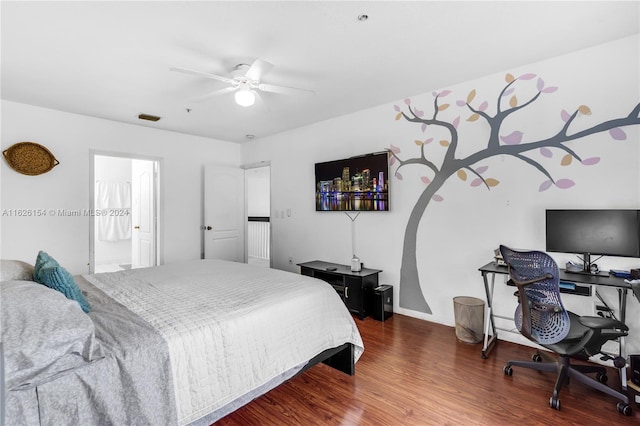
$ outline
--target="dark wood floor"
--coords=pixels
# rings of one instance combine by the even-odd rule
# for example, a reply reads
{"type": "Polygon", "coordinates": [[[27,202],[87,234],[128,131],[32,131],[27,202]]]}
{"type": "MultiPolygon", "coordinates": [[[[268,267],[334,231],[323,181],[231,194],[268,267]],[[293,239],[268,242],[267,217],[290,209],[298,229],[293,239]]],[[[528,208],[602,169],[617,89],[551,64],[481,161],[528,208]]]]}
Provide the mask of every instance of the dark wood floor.
{"type": "MultiPolygon", "coordinates": [[[[496,425],[640,425],[640,408],[633,406],[633,415],[627,418],[617,412],[615,399],[575,382],[560,392],[561,410],[550,409],[549,400],[555,381],[553,375],[514,367],[513,377],[504,376],[502,369],[507,359],[530,359],[533,349],[501,341],[484,361],[480,355],[481,345],[458,342],[453,328],[396,314],[384,323],[367,318],[363,321],[356,320],[365,344],[365,352],[356,366],[356,376],[349,376],[324,365],[314,367],[219,421],[216,425],[496,425]]],[[[619,388],[619,375],[613,368],[609,373],[609,385],[619,388]]]]}

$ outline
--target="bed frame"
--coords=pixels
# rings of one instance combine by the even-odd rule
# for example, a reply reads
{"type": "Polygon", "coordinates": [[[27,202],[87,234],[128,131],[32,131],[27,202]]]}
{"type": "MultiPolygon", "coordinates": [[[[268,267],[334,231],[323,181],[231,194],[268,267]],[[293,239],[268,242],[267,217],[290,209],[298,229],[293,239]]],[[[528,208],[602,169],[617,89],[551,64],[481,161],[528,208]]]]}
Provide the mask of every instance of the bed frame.
{"type": "Polygon", "coordinates": [[[303,372],[321,362],[349,375],[355,375],[354,345],[350,343],[345,343],[343,345],[330,349],[324,351],[312,358],[302,369],[298,374],[303,372]]]}

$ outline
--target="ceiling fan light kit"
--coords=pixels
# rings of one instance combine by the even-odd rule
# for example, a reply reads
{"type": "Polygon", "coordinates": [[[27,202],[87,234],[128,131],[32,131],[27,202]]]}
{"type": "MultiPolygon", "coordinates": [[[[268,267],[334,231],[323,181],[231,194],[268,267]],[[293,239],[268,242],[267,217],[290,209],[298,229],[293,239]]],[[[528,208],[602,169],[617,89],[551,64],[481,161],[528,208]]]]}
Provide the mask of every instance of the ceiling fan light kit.
{"type": "Polygon", "coordinates": [[[247,88],[243,88],[236,91],[235,96],[235,100],[237,104],[241,106],[246,107],[252,106],[255,102],[256,95],[251,89],[247,88]]]}

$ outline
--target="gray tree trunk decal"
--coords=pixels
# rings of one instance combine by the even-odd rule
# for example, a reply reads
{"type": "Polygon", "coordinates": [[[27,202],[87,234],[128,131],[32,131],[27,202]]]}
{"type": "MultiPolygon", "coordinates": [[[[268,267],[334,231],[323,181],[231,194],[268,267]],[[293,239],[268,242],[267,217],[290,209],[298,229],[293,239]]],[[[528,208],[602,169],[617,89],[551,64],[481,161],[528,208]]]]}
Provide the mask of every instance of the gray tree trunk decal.
{"type": "Polygon", "coordinates": [[[626,140],[626,134],[622,127],[640,124],[640,103],[626,116],[602,122],[591,127],[571,133],[570,128],[578,116],[592,114],[588,106],[582,104],[571,114],[564,110],[560,112],[561,126],[558,132],[544,139],[526,141],[525,132],[519,131],[503,134],[501,127],[506,118],[539,100],[542,95],[555,92],[558,87],[546,87],[544,81],[534,74],[528,73],[516,78],[508,73],[505,78],[506,84],[497,97],[495,115],[487,113],[488,101],[474,102],[477,93],[473,89],[464,100],[459,100],[455,103],[469,112],[466,121],[473,122],[483,119],[489,126],[488,140],[483,143],[484,148],[463,158],[457,158],[459,116],[450,122],[438,118],[440,113],[449,108],[451,104],[440,101],[451,93],[447,90],[434,94],[433,113],[430,118],[425,117],[425,113],[412,105],[410,99],[405,99],[405,107],[395,106],[397,120],[404,119],[409,122],[419,124],[425,133],[431,128],[443,129],[448,136],[432,146],[433,138],[415,141],[420,155],[401,159],[401,148],[390,145],[390,164],[398,163],[394,174],[397,179],[402,180],[401,168],[412,165],[426,166],[428,174],[421,177],[426,186],[412,210],[405,230],[400,278],[399,305],[404,308],[431,314],[431,309],[421,289],[417,260],[417,232],[422,217],[430,202],[439,202],[444,200],[437,192],[454,173],[461,181],[470,182],[470,186],[491,188],[500,184],[496,178],[485,177],[488,167],[482,161],[500,155],[511,156],[538,170],[545,177],[539,187],[540,192],[554,187],[565,190],[576,184],[569,178],[554,178],[543,164],[544,160],[551,159],[557,151],[561,153],[560,162],[561,166],[568,166],[576,161],[585,166],[598,164],[600,157],[583,158],[565,143],[607,131],[613,140],[626,140]],[[515,93],[517,82],[536,80],[536,88],[524,102],[519,101],[515,93]],[[438,145],[446,151],[437,155],[441,159],[439,166],[429,159],[426,152],[427,146],[433,147],[438,145]]]}

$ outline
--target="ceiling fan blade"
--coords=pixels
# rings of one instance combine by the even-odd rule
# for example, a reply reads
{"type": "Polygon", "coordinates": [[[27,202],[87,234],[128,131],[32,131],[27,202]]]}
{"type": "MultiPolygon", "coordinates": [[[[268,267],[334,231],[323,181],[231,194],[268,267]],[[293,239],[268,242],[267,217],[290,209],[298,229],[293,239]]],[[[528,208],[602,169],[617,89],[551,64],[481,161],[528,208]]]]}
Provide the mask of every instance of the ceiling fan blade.
{"type": "Polygon", "coordinates": [[[206,100],[212,97],[218,96],[235,91],[238,87],[228,87],[226,88],[220,89],[199,97],[192,100],[194,102],[201,102],[206,100]]]}
{"type": "Polygon", "coordinates": [[[170,70],[187,74],[194,75],[202,77],[216,80],[231,84],[233,83],[233,80],[229,78],[208,73],[194,70],[177,67],[171,67],[170,70]]]}
{"type": "Polygon", "coordinates": [[[259,91],[254,91],[254,92],[256,96],[257,104],[261,106],[265,111],[270,112],[271,112],[271,109],[270,108],[264,100],[264,98],[260,95],[259,91]]]}
{"type": "Polygon", "coordinates": [[[259,81],[261,77],[270,71],[274,66],[274,65],[266,61],[260,59],[256,59],[247,71],[245,75],[248,79],[259,81]]]}
{"type": "Polygon", "coordinates": [[[291,87],[278,85],[268,84],[262,83],[257,87],[261,90],[266,92],[270,92],[282,94],[313,94],[316,93],[312,90],[291,87]]]}

